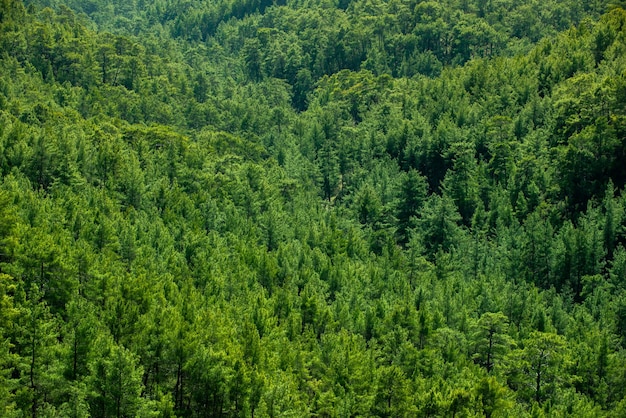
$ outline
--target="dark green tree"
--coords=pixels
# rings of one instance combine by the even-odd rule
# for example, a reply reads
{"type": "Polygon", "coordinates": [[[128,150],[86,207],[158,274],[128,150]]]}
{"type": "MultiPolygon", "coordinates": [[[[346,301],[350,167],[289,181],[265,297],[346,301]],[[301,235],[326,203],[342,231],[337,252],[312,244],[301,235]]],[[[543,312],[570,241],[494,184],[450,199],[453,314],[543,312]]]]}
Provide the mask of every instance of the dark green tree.
{"type": "Polygon", "coordinates": [[[398,221],[398,229],[399,239],[402,244],[409,242],[410,230],[416,226],[422,208],[427,196],[427,182],[425,177],[415,170],[410,170],[402,180],[396,217],[398,221]]]}

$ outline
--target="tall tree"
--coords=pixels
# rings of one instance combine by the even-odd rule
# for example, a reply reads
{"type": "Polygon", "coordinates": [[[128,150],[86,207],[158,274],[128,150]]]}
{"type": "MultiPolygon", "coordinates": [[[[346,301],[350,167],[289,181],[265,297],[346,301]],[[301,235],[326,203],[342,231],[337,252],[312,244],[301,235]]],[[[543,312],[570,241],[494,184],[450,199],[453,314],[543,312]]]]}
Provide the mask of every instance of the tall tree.
{"type": "Polygon", "coordinates": [[[509,350],[513,345],[513,339],[507,334],[508,322],[508,318],[501,312],[495,313],[489,312],[482,315],[476,324],[472,336],[472,341],[474,354],[473,357],[477,363],[486,368],[487,372],[490,374],[498,362],[504,358],[509,350]]]}
{"type": "Polygon", "coordinates": [[[402,180],[400,191],[396,216],[398,220],[398,232],[400,242],[405,244],[409,242],[410,230],[417,225],[417,219],[426,199],[428,189],[426,178],[420,174],[417,170],[409,170],[402,180]]]}
{"type": "Polygon", "coordinates": [[[534,331],[528,338],[523,341],[524,347],[512,352],[514,360],[511,364],[513,376],[517,374],[518,378],[509,379],[510,383],[524,399],[534,401],[540,404],[547,400],[554,399],[558,388],[563,387],[568,379],[566,367],[571,360],[567,348],[567,342],[563,336],[547,332],[534,331]]]}
{"type": "Polygon", "coordinates": [[[140,397],[142,390],[142,369],[137,366],[137,358],[126,349],[117,345],[109,338],[102,336],[95,343],[97,347],[97,353],[89,364],[90,374],[88,378],[90,414],[95,417],[118,417],[135,416],[139,411],[144,401],[140,397]]]}

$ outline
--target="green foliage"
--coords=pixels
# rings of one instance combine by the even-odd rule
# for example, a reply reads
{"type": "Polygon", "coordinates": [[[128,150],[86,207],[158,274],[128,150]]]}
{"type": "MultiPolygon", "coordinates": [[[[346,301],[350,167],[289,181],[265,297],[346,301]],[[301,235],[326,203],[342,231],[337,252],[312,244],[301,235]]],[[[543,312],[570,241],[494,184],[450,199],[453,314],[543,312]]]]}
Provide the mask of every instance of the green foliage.
{"type": "Polygon", "coordinates": [[[622,416],[624,411],[626,350],[625,150],[626,118],[626,12],[610,2],[416,1],[146,1],[4,0],[0,8],[0,416],[140,417],[253,416],[622,416]]]}
{"type": "Polygon", "coordinates": [[[490,373],[501,359],[505,356],[514,341],[507,335],[508,319],[502,312],[496,313],[489,312],[482,315],[477,322],[475,330],[472,336],[475,354],[472,356],[476,362],[486,368],[487,372],[490,373]]]}
{"type": "Polygon", "coordinates": [[[415,227],[420,211],[422,208],[427,195],[427,185],[425,177],[421,176],[416,170],[410,170],[402,181],[403,181],[400,192],[397,216],[398,227],[400,236],[400,242],[407,242],[409,237],[409,232],[411,228],[415,227]]]}
{"type": "Polygon", "coordinates": [[[523,342],[524,346],[511,354],[511,358],[509,384],[518,390],[519,395],[526,401],[534,401],[540,404],[550,397],[554,396],[558,388],[568,383],[568,378],[566,369],[568,360],[570,361],[565,338],[559,335],[539,331],[535,331],[523,342]]]}
{"type": "Polygon", "coordinates": [[[102,341],[96,341],[96,350],[95,357],[90,366],[90,374],[88,379],[89,393],[89,410],[92,415],[101,417],[112,416],[129,416],[136,415],[140,408],[142,384],[141,380],[142,370],[136,366],[136,358],[124,348],[116,345],[111,341],[102,341]]]}

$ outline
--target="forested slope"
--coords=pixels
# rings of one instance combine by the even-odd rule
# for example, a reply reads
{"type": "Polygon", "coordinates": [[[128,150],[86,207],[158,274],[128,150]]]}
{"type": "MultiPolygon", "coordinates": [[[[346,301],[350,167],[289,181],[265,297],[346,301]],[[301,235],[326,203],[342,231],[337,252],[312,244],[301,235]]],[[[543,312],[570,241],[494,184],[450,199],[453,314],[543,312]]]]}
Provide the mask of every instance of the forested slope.
{"type": "Polygon", "coordinates": [[[0,416],[12,417],[381,416],[535,416],[618,417],[626,415],[626,147],[626,11],[604,2],[388,1],[291,2],[239,1],[78,2],[1,0],[0,11],[0,416]]]}

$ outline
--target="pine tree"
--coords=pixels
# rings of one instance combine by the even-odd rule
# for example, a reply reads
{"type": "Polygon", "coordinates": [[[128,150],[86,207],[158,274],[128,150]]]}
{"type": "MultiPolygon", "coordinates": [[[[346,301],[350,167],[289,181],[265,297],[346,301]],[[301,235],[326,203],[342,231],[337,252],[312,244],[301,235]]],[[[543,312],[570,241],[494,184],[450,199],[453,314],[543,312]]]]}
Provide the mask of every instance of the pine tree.
{"type": "Polygon", "coordinates": [[[115,344],[111,339],[101,334],[96,342],[96,352],[89,364],[88,391],[90,395],[88,399],[90,414],[95,417],[118,417],[135,416],[141,408],[143,401],[140,396],[143,388],[141,379],[143,371],[137,364],[137,358],[126,349],[115,344]]]}
{"type": "Polygon", "coordinates": [[[42,299],[43,295],[36,286],[32,286],[29,292],[20,294],[27,297],[22,301],[15,337],[16,341],[15,348],[19,361],[17,368],[19,375],[19,386],[15,395],[16,404],[23,412],[27,411],[34,418],[52,406],[51,402],[54,401],[54,393],[58,388],[56,386],[59,379],[57,362],[59,348],[57,330],[58,326],[57,322],[52,316],[48,307],[42,299]]]}
{"type": "Polygon", "coordinates": [[[14,279],[4,273],[0,273],[0,415],[11,417],[17,417],[18,412],[15,410],[14,393],[14,388],[17,382],[14,381],[13,375],[15,360],[15,355],[12,349],[13,345],[10,342],[10,334],[11,324],[16,320],[20,310],[14,306],[13,295],[16,288],[14,279]]]}
{"type": "Polygon", "coordinates": [[[487,372],[491,373],[500,360],[504,358],[509,350],[513,345],[513,340],[507,333],[508,323],[508,319],[502,312],[494,313],[489,312],[482,315],[476,324],[471,338],[474,352],[473,358],[477,363],[486,368],[487,372]]]}
{"type": "Polygon", "coordinates": [[[427,195],[427,183],[425,177],[415,170],[410,170],[403,179],[401,186],[397,211],[398,229],[399,241],[404,244],[408,243],[410,236],[410,230],[415,227],[421,210],[427,195]]]}

